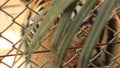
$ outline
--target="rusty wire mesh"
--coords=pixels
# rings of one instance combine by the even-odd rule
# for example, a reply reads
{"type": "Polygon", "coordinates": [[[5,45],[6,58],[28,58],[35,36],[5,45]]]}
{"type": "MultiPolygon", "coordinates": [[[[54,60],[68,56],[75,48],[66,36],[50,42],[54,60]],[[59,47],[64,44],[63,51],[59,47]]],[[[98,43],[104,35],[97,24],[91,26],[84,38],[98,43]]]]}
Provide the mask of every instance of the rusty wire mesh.
{"type": "MultiPolygon", "coordinates": [[[[28,6],[30,5],[28,4],[27,4],[23,6],[21,4],[18,0],[1,0],[0,3],[0,68],[26,68],[24,67],[25,63],[25,58],[23,55],[21,58],[21,54],[24,53],[25,45],[20,45],[24,48],[23,49],[19,49],[19,45],[22,37],[21,36],[22,34],[21,29],[25,30],[27,28],[24,25],[27,18],[26,19],[27,13],[25,16],[25,14],[28,10],[35,13],[36,14],[40,14],[34,10],[28,6]],[[21,51],[17,54],[16,53],[17,51],[21,51]],[[17,57],[15,56],[18,55],[17,57]]],[[[120,68],[120,42],[119,38],[120,24],[120,4],[115,10],[112,15],[108,18],[108,23],[110,19],[117,14],[118,14],[118,17],[115,17],[117,24],[116,28],[115,29],[111,28],[110,26],[106,25],[105,24],[105,28],[113,33],[114,33],[114,37],[110,40],[106,42],[104,42],[98,43],[96,47],[99,47],[99,51],[91,58],[89,65],[96,68],[100,66],[98,65],[96,65],[96,61],[102,60],[104,61],[108,61],[104,59],[105,58],[104,55],[107,54],[110,59],[112,59],[110,63],[108,64],[104,63],[101,64],[105,65],[106,64],[107,67],[112,67],[113,65],[113,68],[120,68]],[[111,46],[116,46],[111,50],[114,50],[115,53],[112,53],[107,50],[107,46],[108,47],[111,46]],[[101,56],[103,53],[103,57],[101,56]],[[117,29],[117,31],[115,30],[116,29],[117,29]],[[103,58],[99,58],[100,57],[101,57],[103,58]],[[115,41],[116,40],[118,41],[115,41]]],[[[71,55],[67,54],[71,57],[67,57],[67,59],[65,59],[63,66],[65,66],[70,63],[72,65],[73,64],[77,62],[79,53],[81,51],[81,47],[83,46],[78,47],[74,47],[75,44],[73,43],[68,49],[68,53],[74,53],[71,55]],[[71,63],[69,62],[73,62],[71,63]]],[[[41,51],[38,50],[33,53],[34,54],[46,53],[50,52],[50,48],[44,47],[44,44],[43,47],[44,49],[41,51]]],[[[80,36],[80,38],[85,35],[86,36],[89,31],[89,26],[88,28],[86,24],[84,30],[81,26],[81,31],[83,31],[83,35],[80,36]]],[[[51,29],[50,33],[48,33],[42,41],[44,41],[54,32],[54,28],[57,26],[53,26],[51,29]]],[[[30,63],[37,67],[40,67],[39,63],[35,62],[35,60],[31,60],[30,63]]],[[[43,67],[46,63],[47,65],[47,61],[40,66],[43,67]]],[[[85,20],[89,18],[91,16],[87,16],[85,20]]],[[[78,43],[81,44],[83,44],[83,42],[78,43]]],[[[98,7],[97,5],[96,9],[98,7]]],[[[103,35],[105,35],[104,33],[103,35]]],[[[28,68],[30,68],[29,66],[28,68]]]]}

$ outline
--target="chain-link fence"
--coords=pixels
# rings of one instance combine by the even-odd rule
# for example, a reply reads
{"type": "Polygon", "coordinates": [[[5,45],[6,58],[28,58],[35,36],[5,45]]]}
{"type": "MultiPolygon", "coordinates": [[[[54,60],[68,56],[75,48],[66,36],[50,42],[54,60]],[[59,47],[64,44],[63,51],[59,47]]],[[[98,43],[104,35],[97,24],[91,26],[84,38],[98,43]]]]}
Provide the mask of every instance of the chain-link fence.
{"type": "MultiPolygon", "coordinates": [[[[25,68],[21,66],[24,66],[25,59],[24,58],[20,58],[20,60],[18,61],[13,59],[17,58],[21,57],[19,56],[15,57],[17,50],[19,50],[18,45],[19,47],[19,43],[21,39],[21,29],[25,29],[24,28],[22,25],[22,24],[24,21],[24,16],[21,15],[24,13],[25,8],[22,5],[21,7],[21,2],[20,4],[19,0],[1,0],[0,3],[0,21],[1,19],[0,25],[1,29],[0,27],[0,68],[16,68],[20,67],[25,68]]],[[[21,55],[19,54],[23,52],[22,51],[18,54],[19,55],[21,55]]]]}
{"type": "MultiPolygon", "coordinates": [[[[24,50],[25,50],[27,46],[25,45],[20,45],[20,42],[23,34],[22,30],[26,30],[25,22],[26,22],[29,15],[29,14],[27,13],[32,12],[35,14],[40,14],[34,10],[33,11],[33,7],[31,8],[30,4],[22,5],[21,6],[21,2],[18,0],[1,0],[0,3],[0,68],[31,68],[28,66],[29,67],[25,67],[26,63],[25,58],[25,56],[23,56],[24,50]],[[21,46],[22,48],[19,47],[21,46]]],[[[113,11],[113,12],[108,19],[108,22],[103,31],[101,41],[97,43],[97,45],[93,53],[93,55],[90,61],[89,62],[89,66],[92,68],[97,68],[101,66],[107,67],[118,68],[120,68],[120,35],[119,37],[120,29],[120,5],[118,4],[116,8],[113,11]],[[108,24],[109,23],[111,24],[108,24]],[[112,25],[114,26],[111,26],[112,25]],[[112,34],[114,35],[111,35],[112,34]]],[[[77,63],[79,54],[82,48],[81,48],[88,33],[89,33],[91,26],[90,24],[84,24],[80,29],[80,30],[76,36],[73,40],[70,47],[68,48],[67,53],[67,54],[64,61],[63,66],[74,67],[77,63]]],[[[52,55],[51,56],[50,47],[49,47],[44,46],[51,42],[52,35],[56,26],[57,25],[53,26],[49,32],[42,41],[44,41],[38,49],[34,52],[33,53],[33,58],[30,62],[30,65],[34,66],[32,67],[35,68],[39,67],[41,68],[48,64],[54,65],[56,63],[50,63],[53,62],[49,60],[51,59],[57,61],[56,60],[56,57],[52,55]],[[48,56],[50,59],[46,59],[48,56]],[[45,62],[45,58],[46,60],[45,62]],[[47,42],[49,43],[46,43],[47,42]],[[46,54],[48,55],[45,55],[46,54]]],[[[88,17],[86,17],[87,22],[91,22],[88,19],[92,18],[90,14],[88,17]]],[[[99,4],[95,7],[97,8],[101,5],[99,4]]],[[[96,16],[94,13],[93,16],[96,16]]],[[[48,67],[46,66],[46,68],[50,68],[48,67]]],[[[30,38],[32,37],[31,35],[30,38]]],[[[104,67],[100,67],[102,68],[104,67]]]]}

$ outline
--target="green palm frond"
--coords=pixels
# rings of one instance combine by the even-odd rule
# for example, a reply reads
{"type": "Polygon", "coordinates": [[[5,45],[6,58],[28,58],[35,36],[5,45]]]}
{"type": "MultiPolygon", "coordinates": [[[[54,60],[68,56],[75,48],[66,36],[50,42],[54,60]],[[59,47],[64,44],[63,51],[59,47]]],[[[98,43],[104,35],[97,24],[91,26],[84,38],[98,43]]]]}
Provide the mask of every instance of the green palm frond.
{"type": "MultiPolygon", "coordinates": [[[[56,68],[60,68],[61,65],[67,50],[71,42],[73,37],[76,33],[77,31],[83,23],[83,22],[85,18],[91,11],[95,6],[97,2],[97,0],[87,0],[87,1],[82,7],[80,11],[75,17],[72,21],[71,19],[71,15],[76,5],[79,0],[52,0],[51,4],[47,6],[48,7],[44,9],[44,13],[46,13],[45,18],[41,19],[44,14],[40,16],[38,16],[38,17],[34,24],[30,27],[25,35],[22,40],[24,41],[27,36],[31,30],[33,28],[34,28],[37,23],[42,19],[41,24],[39,28],[38,28],[36,33],[34,37],[27,50],[26,49],[26,53],[28,53],[28,58],[27,56],[28,62],[31,58],[31,56],[32,54],[38,46],[38,45],[44,36],[45,33],[47,32],[51,25],[53,21],[55,21],[59,14],[62,14],[61,18],[60,18],[55,30],[53,39],[51,46],[52,44],[51,50],[53,53],[57,52],[58,54],[57,65],[56,63],[56,68]],[[68,28],[68,23],[70,24],[68,28]],[[59,49],[58,53],[57,51],[57,49],[59,49]],[[67,32],[64,32],[65,31],[67,32]],[[61,48],[58,48],[59,47],[61,48]]],[[[93,50],[98,39],[104,26],[106,22],[108,17],[112,11],[113,6],[115,5],[118,0],[105,0],[101,7],[96,20],[95,23],[92,28],[86,40],[81,53],[80,54],[80,60],[79,60],[77,68],[87,68],[88,63],[93,50]]]]}
{"type": "Polygon", "coordinates": [[[118,0],[114,0],[110,2],[109,0],[105,0],[102,6],[101,7],[100,11],[99,12],[96,20],[95,23],[92,28],[89,34],[87,39],[86,40],[85,44],[81,53],[80,59],[81,59],[78,64],[77,68],[87,68],[87,65],[89,61],[91,55],[97,41],[101,33],[101,32],[107,21],[107,19],[111,12],[113,7],[117,1],[118,0]],[[106,9],[107,7],[107,11],[106,9]]]}

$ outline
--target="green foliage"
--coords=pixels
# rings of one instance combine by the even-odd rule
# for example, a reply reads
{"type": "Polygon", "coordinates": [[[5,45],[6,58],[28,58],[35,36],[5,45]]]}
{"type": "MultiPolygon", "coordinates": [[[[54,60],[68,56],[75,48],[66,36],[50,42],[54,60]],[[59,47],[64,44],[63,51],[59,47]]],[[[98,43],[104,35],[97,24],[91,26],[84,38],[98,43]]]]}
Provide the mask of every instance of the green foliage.
{"type": "Polygon", "coordinates": [[[88,13],[93,7],[97,1],[95,0],[90,1],[92,0],[88,0],[88,1],[81,9],[81,10],[72,22],[72,23],[69,28],[67,32],[66,31],[66,35],[65,35],[63,40],[62,41],[60,46],[61,46],[60,52],[59,55],[58,59],[59,57],[58,61],[57,66],[56,68],[60,68],[60,66],[62,62],[63,58],[68,47],[69,46],[72,39],[75,34],[79,28],[79,26],[83,24],[83,21],[86,16],[88,13]],[[90,2],[91,2],[91,3],[90,4],[90,2]],[[88,8],[88,6],[89,6],[89,7],[88,8]]]}
{"type": "MultiPolygon", "coordinates": [[[[62,0],[58,0],[54,1],[54,0],[51,2],[53,3],[49,5],[51,6],[47,6],[49,7],[48,10],[48,14],[47,12],[46,16],[41,23],[41,24],[36,33],[34,37],[32,42],[31,42],[29,46],[30,46],[27,50],[26,52],[28,53],[28,58],[26,59],[30,60],[31,58],[32,52],[38,47],[37,44],[39,44],[40,41],[42,37],[48,29],[49,28],[50,28],[51,23],[56,19],[58,14],[59,14],[67,7],[73,2],[75,1],[73,0],[68,0],[70,1],[62,0]],[[61,5],[62,3],[62,7],[61,5]]],[[[34,23],[38,23],[41,18],[38,16],[38,18],[36,22],[34,23]]]]}
{"type": "MultiPolygon", "coordinates": [[[[24,41],[31,30],[31,29],[35,27],[35,26],[41,19],[45,12],[46,13],[47,11],[46,17],[42,19],[41,24],[36,33],[34,37],[33,36],[33,40],[30,44],[28,48],[25,53],[28,53],[28,58],[27,56],[28,62],[31,58],[31,56],[33,52],[38,46],[39,43],[42,43],[40,42],[42,38],[44,35],[50,27],[50,26],[55,19],[56,19],[58,15],[62,13],[62,16],[59,21],[57,25],[56,29],[54,33],[53,41],[51,45],[52,45],[51,51],[55,52],[53,53],[57,52],[58,47],[60,47],[60,51],[58,53],[58,58],[56,66],[56,68],[60,68],[63,59],[66,53],[66,51],[71,42],[73,37],[76,33],[79,28],[79,26],[83,24],[83,21],[88,14],[95,5],[97,1],[98,0],[87,0],[87,1],[83,6],[80,11],[72,21],[70,21],[71,16],[70,18],[72,12],[75,7],[78,0],[52,0],[51,4],[46,8],[44,10],[42,15],[38,16],[38,17],[35,21],[35,22],[27,31],[25,35],[22,40],[24,41]],[[70,24],[66,31],[67,23],[70,22],[70,24]],[[65,35],[64,36],[63,30],[64,32],[66,29],[65,35]],[[62,36],[63,38],[60,37],[62,36]]],[[[110,0],[105,0],[99,12],[96,20],[95,23],[92,28],[90,32],[82,50],[82,53],[80,55],[80,60],[79,60],[77,68],[87,68],[88,62],[90,58],[92,52],[94,48],[98,38],[100,35],[102,29],[106,22],[108,17],[111,12],[113,7],[115,4],[117,0],[113,0],[109,1],[110,0]],[[107,11],[106,9],[107,7],[107,11]]]]}
{"type": "Polygon", "coordinates": [[[118,0],[111,0],[113,1],[105,0],[102,6],[101,7],[96,20],[87,38],[82,51],[81,54],[80,59],[81,59],[78,64],[77,68],[87,68],[88,63],[93,50],[98,39],[100,35],[103,28],[107,21],[107,19],[112,10],[113,7],[117,1],[118,0]],[[107,7],[107,11],[106,9],[107,7]]]}

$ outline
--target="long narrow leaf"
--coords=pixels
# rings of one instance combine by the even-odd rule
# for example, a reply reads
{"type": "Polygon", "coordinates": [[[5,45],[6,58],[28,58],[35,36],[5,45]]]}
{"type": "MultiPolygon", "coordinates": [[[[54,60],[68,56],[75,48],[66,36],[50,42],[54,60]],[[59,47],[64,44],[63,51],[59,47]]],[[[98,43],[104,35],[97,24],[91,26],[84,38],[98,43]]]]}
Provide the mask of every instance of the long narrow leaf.
{"type": "Polygon", "coordinates": [[[67,32],[63,40],[61,45],[59,46],[62,46],[60,50],[60,51],[57,62],[56,68],[60,68],[62,61],[64,57],[66,51],[73,37],[79,28],[79,26],[83,24],[83,20],[89,12],[93,7],[97,1],[98,0],[88,0],[86,4],[84,5],[83,6],[78,14],[75,18],[67,32]]]}
{"type": "Polygon", "coordinates": [[[65,29],[65,26],[67,26],[68,22],[69,19],[70,21],[71,15],[75,7],[77,2],[77,0],[76,1],[76,2],[75,2],[72,4],[67,8],[66,9],[63,13],[63,14],[59,21],[57,25],[56,30],[54,34],[52,46],[51,50],[54,52],[56,51],[58,46],[57,46],[63,33],[65,29]]]}
{"type": "Polygon", "coordinates": [[[95,46],[96,42],[97,42],[103,28],[106,23],[104,22],[106,22],[109,15],[112,10],[112,9],[114,5],[117,1],[118,0],[110,0],[112,1],[108,0],[105,0],[101,8],[96,20],[93,26],[87,39],[84,46],[80,56],[80,60],[78,64],[77,68],[87,68],[88,63],[92,52],[95,46]]]}
{"type": "Polygon", "coordinates": [[[36,48],[37,46],[38,48],[37,43],[38,45],[42,37],[48,29],[53,21],[57,18],[57,15],[64,11],[64,9],[68,6],[73,2],[75,1],[73,0],[56,0],[58,1],[54,1],[56,2],[52,5],[51,6],[48,13],[47,13],[45,17],[41,23],[41,24],[38,29],[34,37],[32,42],[31,42],[29,46],[31,46],[27,49],[28,55],[27,60],[29,61],[31,57],[32,53],[36,48]],[[57,6],[56,7],[56,5],[57,5],[57,6]]]}
{"type": "MultiPolygon", "coordinates": [[[[44,9],[42,14],[40,15],[39,16],[37,19],[34,19],[34,23],[32,24],[33,25],[28,28],[27,29],[25,32],[25,34],[22,38],[20,44],[21,45],[17,48],[20,49],[21,49],[22,45],[25,44],[27,45],[26,42],[25,42],[28,36],[33,28],[36,28],[36,26],[39,22],[45,13],[47,12],[48,8],[44,9]]],[[[25,55],[27,52],[27,51],[26,49],[24,53],[22,53],[21,57],[25,55]]],[[[20,50],[17,50],[15,58],[16,58],[17,54],[18,56],[19,51],[20,50]]],[[[27,22],[28,23],[31,21],[27,22]]]]}

